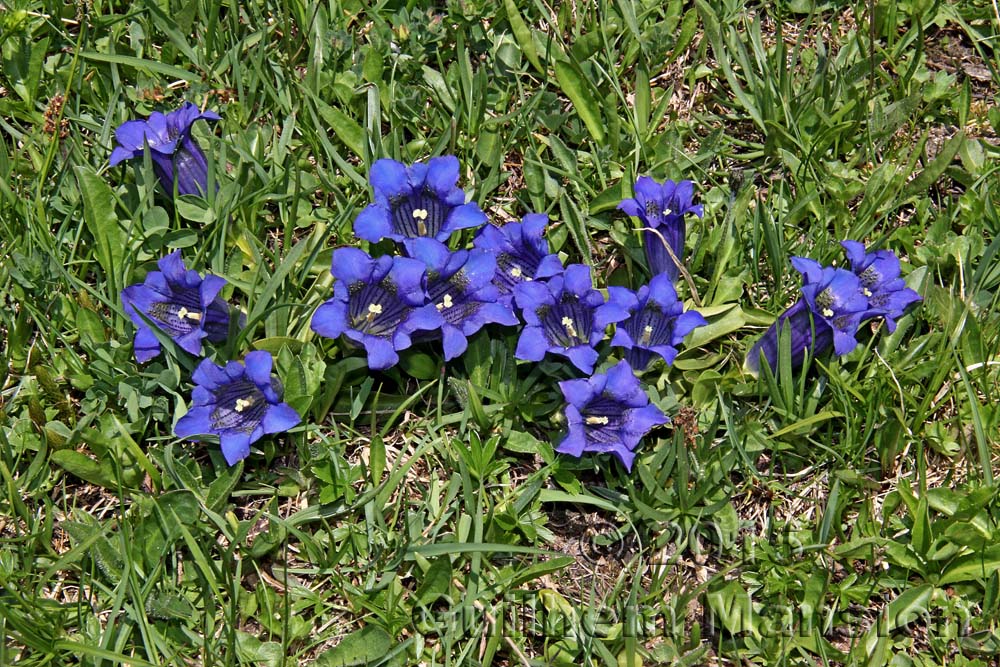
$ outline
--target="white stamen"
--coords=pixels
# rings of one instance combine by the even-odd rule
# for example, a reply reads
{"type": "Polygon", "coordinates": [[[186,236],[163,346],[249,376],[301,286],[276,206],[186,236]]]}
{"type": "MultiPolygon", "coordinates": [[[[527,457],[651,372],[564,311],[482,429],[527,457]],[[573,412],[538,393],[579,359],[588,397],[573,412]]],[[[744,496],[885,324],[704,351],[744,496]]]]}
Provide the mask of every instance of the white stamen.
{"type": "Polygon", "coordinates": [[[669,208],[664,208],[663,212],[663,216],[669,216],[672,214],[672,210],[669,208]]]}
{"type": "Polygon", "coordinates": [[[427,219],[428,215],[427,210],[423,209],[415,209],[412,213],[412,217],[419,220],[423,221],[427,219]]]}
{"type": "Polygon", "coordinates": [[[520,278],[522,275],[522,270],[518,265],[514,265],[509,272],[512,277],[516,278],[520,278]]]}
{"type": "Polygon", "coordinates": [[[640,340],[640,344],[645,345],[649,343],[653,332],[653,327],[650,325],[646,325],[643,330],[643,333],[640,340]]]}
{"type": "Polygon", "coordinates": [[[446,293],[443,297],[442,302],[436,304],[436,309],[441,311],[447,308],[451,308],[454,303],[452,299],[451,295],[446,293]]]}
{"type": "Polygon", "coordinates": [[[254,404],[253,398],[237,398],[235,402],[234,410],[240,413],[247,408],[254,404]]]}
{"type": "Polygon", "coordinates": [[[368,306],[367,311],[366,321],[372,322],[376,316],[380,315],[383,311],[382,305],[377,303],[373,303],[368,306]]]}
{"type": "Polygon", "coordinates": [[[870,297],[873,295],[872,294],[871,290],[866,287],[862,290],[865,297],[870,297]]]}
{"type": "Polygon", "coordinates": [[[564,316],[561,321],[562,326],[564,327],[567,333],[571,337],[577,337],[577,334],[573,320],[569,316],[564,316]]]}
{"type": "Polygon", "coordinates": [[[832,318],[835,314],[833,310],[829,308],[824,308],[821,312],[824,317],[828,318],[832,318]]]}
{"type": "Polygon", "coordinates": [[[586,424],[591,425],[607,425],[609,422],[609,418],[606,416],[588,416],[585,420],[586,424]]]}
{"type": "Polygon", "coordinates": [[[201,313],[189,311],[183,305],[177,312],[177,317],[182,319],[186,318],[196,322],[202,319],[201,313]]]}

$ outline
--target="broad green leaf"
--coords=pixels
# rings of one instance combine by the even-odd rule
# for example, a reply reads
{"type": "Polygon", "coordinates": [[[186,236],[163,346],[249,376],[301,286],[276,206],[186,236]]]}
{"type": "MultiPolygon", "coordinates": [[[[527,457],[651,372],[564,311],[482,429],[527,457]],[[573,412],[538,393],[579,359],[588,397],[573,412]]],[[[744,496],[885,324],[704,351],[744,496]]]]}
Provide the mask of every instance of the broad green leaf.
{"type": "Polygon", "coordinates": [[[744,327],[745,321],[742,310],[739,306],[731,307],[726,306],[727,313],[718,319],[714,319],[703,311],[699,310],[709,321],[708,325],[696,328],[685,341],[685,346],[689,348],[697,347],[744,327]]]}
{"type": "Polygon", "coordinates": [[[78,451],[70,449],[52,451],[50,458],[54,463],[73,475],[87,482],[100,486],[113,489],[118,488],[118,483],[110,466],[99,462],[78,451]]]}
{"type": "Polygon", "coordinates": [[[965,132],[960,132],[945,143],[941,150],[924,170],[911,181],[907,185],[901,196],[902,200],[925,193],[938,179],[952,162],[965,140],[965,132]]]}
{"type": "Polygon", "coordinates": [[[956,559],[949,563],[937,583],[941,586],[964,582],[985,581],[1000,570],[1000,545],[993,545],[983,550],[974,552],[956,559]]]}
{"type": "Polygon", "coordinates": [[[337,646],[322,653],[313,664],[319,667],[359,667],[378,664],[383,660],[390,651],[393,643],[392,639],[385,630],[377,626],[370,625],[345,636],[337,646]]]}
{"type": "Polygon", "coordinates": [[[429,606],[448,594],[451,583],[452,569],[450,559],[445,555],[434,560],[423,577],[414,595],[416,603],[420,605],[429,606]]]}
{"type": "Polygon", "coordinates": [[[317,98],[313,98],[319,113],[342,142],[359,157],[364,159],[366,155],[366,133],[359,123],[342,111],[323,102],[317,98]]]}
{"type": "Polygon", "coordinates": [[[597,97],[592,89],[585,80],[582,74],[577,68],[567,61],[557,60],[554,65],[556,77],[560,87],[572,103],[575,110],[596,142],[601,145],[605,139],[605,135],[600,110],[597,104],[597,97]]]}
{"type": "Polygon", "coordinates": [[[75,166],[74,170],[83,200],[85,224],[95,243],[95,252],[97,260],[102,268],[109,283],[109,291],[116,294],[118,283],[116,276],[121,267],[126,247],[126,238],[120,227],[115,208],[113,193],[109,186],[89,166],[75,166]]]}
{"type": "Polygon", "coordinates": [[[519,11],[516,3],[512,0],[504,0],[504,5],[511,28],[519,47],[529,62],[539,74],[546,75],[545,69],[542,65],[530,31],[519,11]]]}

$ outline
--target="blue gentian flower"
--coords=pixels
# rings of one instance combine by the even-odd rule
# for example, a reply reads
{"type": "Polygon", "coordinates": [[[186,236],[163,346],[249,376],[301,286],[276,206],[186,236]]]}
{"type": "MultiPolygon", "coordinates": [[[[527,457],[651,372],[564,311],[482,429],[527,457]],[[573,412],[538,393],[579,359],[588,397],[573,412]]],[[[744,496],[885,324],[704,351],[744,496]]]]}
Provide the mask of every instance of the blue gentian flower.
{"type": "Polygon", "coordinates": [[[608,287],[609,299],[607,303],[601,293],[593,288],[589,267],[581,264],[573,264],[546,282],[534,281],[517,284],[514,291],[516,303],[522,310],[526,324],[519,339],[515,354],[516,358],[529,361],[541,361],[547,352],[566,356],[583,373],[591,373],[599,355],[593,347],[602,340],[609,324],[619,322],[628,317],[628,306],[636,299],[627,288],[608,287]]]}
{"type": "Polygon", "coordinates": [[[647,230],[643,232],[645,250],[651,275],[655,276],[665,272],[675,282],[679,274],[679,269],[665,248],[664,241],[670,246],[679,261],[683,262],[686,229],[685,214],[692,213],[700,218],[703,214],[703,206],[693,204],[694,183],[687,180],[676,182],[668,179],[662,185],[648,176],[638,178],[634,188],[635,198],[623,200],[617,207],[628,215],[639,218],[647,230]]]}
{"type": "Polygon", "coordinates": [[[402,163],[389,159],[379,159],[370,169],[370,178],[376,201],[364,209],[355,220],[354,233],[360,238],[373,242],[388,238],[398,242],[411,238],[429,237],[445,243],[453,231],[480,226],[486,222],[486,216],[475,202],[466,203],[466,193],[455,186],[459,176],[459,161],[454,155],[431,158],[427,164],[418,162],[408,167],[402,163]]]}
{"type": "Polygon", "coordinates": [[[791,350],[793,367],[801,366],[806,351],[810,350],[815,357],[832,346],[836,355],[849,354],[857,345],[856,336],[859,324],[869,308],[869,303],[863,292],[860,279],[849,270],[823,266],[813,260],[794,256],[790,261],[804,278],[801,300],[784,312],[751,349],[746,363],[753,372],[759,371],[759,359],[762,352],[771,369],[776,369],[779,329],[783,326],[791,326],[791,350]]]}
{"type": "MultiPolygon", "coordinates": [[[[202,339],[207,338],[212,342],[223,342],[229,333],[230,307],[218,294],[227,281],[212,274],[202,278],[197,271],[186,269],[179,249],[158,261],[159,270],[147,273],[144,283],[126,287],[121,293],[123,308],[137,329],[134,341],[134,350],[137,361],[143,363],[157,356],[161,350],[160,344],[143,315],[169,336],[185,351],[200,356],[202,352],[202,339]]],[[[241,315],[240,326],[246,321],[241,315]]]]}
{"type": "Polygon", "coordinates": [[[668,275],[664,273],[654,277],[649,284],[641,286],[637,292],[635,304],[630,308],[630,317],[617,325],[611,345],[628,349],[626,358],[634,369],[641,372],[646,369],[654,354],[661,356],[667,365],[671,365],[678,353],[677,347],[693,329],[707,324],[707,320],[697,311],[684,312],[683,303],[679,301],[673,284],[668,275]]]}
{"type": "Polygon", "coordinates": [[[895,319],[901,317],[907,306],[922,299],[915,291],[906,287],[904,280],[900,277],[901,269],[899,259],[890,250],[880,250],[870,253],[866,251],[864,244],[849,239],[841,242],[852,270],[860,279],[862,292],[869,302],[869,309],[863,320],[879,316],[884,317],[889,331],[893,332],[896,327],[895,319]]]}
{"type": "Polygon", "coordinates": [[[155,111],[145,120],[127,121],[117,128],[115,135],[117,144],[110,157],[110,166],[115,166],[123,161],[142,156],[145,146],[149,147],[154,170],[163,188],[171,195],[174,191],[174,182],[176,177],[178,195],[204,195],[208,189],[207,161],[202,150],[191,134],[191,127],[197,120],[218,121],[221,116],[211,111],[201,111],[193,103],[185,103],[181,108],[165,115],[155,111]]]}
{"type": "Polygon", "coordinates": [[[522,223],[512,222],[500,227],[489,225],[484,226],[473,241],[475,247],[488,250],[495,255],[497,270],[493,282],[499,291],[501,300],[509,304],[513,302],[513,292],[515,285],[523,282],[549,278],[562,272],[563,266],[557,255],[550,253],[548,244],[543,235],[548,219],[547,214],[529,214],[524,217],[522,223]]]}
{"type": "Polygon", "coordinates": [[[597,374],[587,379],[566,380],[559,383],[563,395],[568,404],[565,409],[569,432],[557,447],[556,451],[578,457],[585,452],[613,453],[630,472],[635,456],[634,451],[642,437],[654,427],[670,422],[661,410],[650,402],[629,364],[622,360],[605,374],[597,374]]]}
{"type": "Polygon", "coordinates": [[[399,362],[398,352],[411,346],[411,333],[417,330],[435,330],[443,325],[443,317],[432,305],[425,306],[427,295],[424,288],[425,265],[416,259],[396,256],[385,256],[374,259],[358,248],[347,247],[334,250],[331,271],[335,279],[333,297],[318,308],[311,322],[312,329],[322,336],[333,338],[343,335],[366,349],[369,368],[381,371],[399,362]]]}
{"type": "Polygon", "coordinates": [[[233,360],[222,367],[205,358],[195,370],[192,377],[196,385],[192,393],[192,408],[175,424],[174,433],[178,438],[192,438],[199,435],[210,434],[218,436],[223,454],[228,464],[232,465],[250,455],[250,445],[265,435],[287,431],[301,422],[301,416],[286,403],[281,402],[282,387],[280,381],[272,373],[272,355],[264,350],[247,353],[244,364],[233,360]]]}
{"type": "Polygon", "coordinates": [[[488,322],[514,326],[519,322],[510,306],[497,301],[498,291],[492,282],[496,269],[496,261],[490,252],[483,250],[461,250],[452,252],[441,242],[428,238],[407,240],[406,245],[408,255],[426,264],[426,287],[428,302],[442,315],[441,335],[446,361],[464,354],[468,344],[467,337],[477,332],[488,322]]]}

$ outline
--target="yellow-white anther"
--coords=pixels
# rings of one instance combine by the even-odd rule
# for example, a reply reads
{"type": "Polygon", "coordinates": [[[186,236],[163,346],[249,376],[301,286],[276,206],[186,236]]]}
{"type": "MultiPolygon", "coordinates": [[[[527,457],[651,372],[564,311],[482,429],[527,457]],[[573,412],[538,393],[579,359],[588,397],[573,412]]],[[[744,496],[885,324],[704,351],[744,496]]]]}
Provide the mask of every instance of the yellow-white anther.
{"type": "Polygon", "coordinates": [[[451,308],[454,304],[453,300],[450,294],[446,293],[443,297],[442,301],[436,305],[436,309],[441,311],[447,308],[451,308]]]}
{"type": "Polygon", "coordinates": [[[672,210],[669,208],[664,208],[663,212],[663,216],[669,216],[672,214],[672,210]]]}
{"type": "Polygon", "coordinates": [[[514,265],[509,272],[512,277],[516,278],[520,278],[522,275],[522,270],[520,266],[514,265]]]}
{"type": "Polygon", "coordinates": [[[569,316],[564,316],[561,321],[562,326],[564,327],[567,333],[571,337],[577,337],[577,334],[573,320],[569,316]]]}
{"type": "Polygon", "coordinates": [[[412,213],[413,218],[418,220],[425,221],[428,216],[427,210],[423,209],[415,209],[412,213]]]}
{"type": "Polygon", "coordinates": [[[822,315],[827,318],[832,318],[835,314],[833,310],[829,308],[824,308],[822,311],[822,315]]]}
{"type": "Polygon", "coordinates": [[[640,344],[646,345],[650,342],[653,331],[653,327],[650,325],[646,325],[643,329],[642,335],[640,339],[640,344]]]}
{"type": "Polygon", "coordinates": [[[251,406],[254,402],[252,398],[237,398],[235,402],[234,410],[240,413],[247,408],[251,406]]]}
{"type": "Polygon", "coordinates": [[[185,318],[189,319],[193,321],[200,321],[202,317],[201,313],[194,311],[189,311],[184,307],[182,306],[177,313],[178,318],[184,319],[185,318]]]}
{"type": "Polygon", "coordinates": [[[866,287],[862,289],[862,291],[865,297],[870,297],[873,295],[872,294],[871,290],[866,287]]]}
{"type": "Polygon", "coordinates": [[[591,425],[607,425],[609,422],[609,418],[606,416],[588,416],[585,420],[586,424],[591,425]]]}
{"type": "Polygon", "coordinates": [[[375,317],[379,315],[383,312],[383,308],[381,304],[373,303],[368,305],[367,311],[367,315],[366,320],[369,322],[373,321],[375,317]]]}

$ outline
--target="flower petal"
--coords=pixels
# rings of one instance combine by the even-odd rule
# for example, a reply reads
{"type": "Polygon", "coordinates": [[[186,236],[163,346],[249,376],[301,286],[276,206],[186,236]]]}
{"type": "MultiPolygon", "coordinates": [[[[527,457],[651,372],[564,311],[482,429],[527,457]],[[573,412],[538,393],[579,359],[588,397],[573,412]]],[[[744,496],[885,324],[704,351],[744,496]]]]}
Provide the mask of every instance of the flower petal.
{"type": "Polygon", "coordinates": [[[265,434],[273,434],[287,431],[297,425],[301,422],[301,417],[291,406],[286,403],[281,403],[269,406],[262,420],[261,425],[265,434]]]}
{"type": "Polygon", "coordinates": [[[477,203],[471,202],[454,207],[448,215],[441,231],[437,236],[438,240],[446,240],[452,231],[462,229],[478,227],[484,225],[488,219],[477,203]]]}
{"type": "Polygon", "coordinates": [[[459,177],[460,163],[455,155],[446,155],[432,158],[428,161],[426,174],[424,178],[425,184],[435,191],[441,199],[446,198],[456,186],[459,177]]]}
{"type": "Polygon", "coordinates": [[[223,368],[214,363],[209,359],[203,359],[192,374],[192,380],[197,384],[202,386],[211,391],[215,390],[230,382],[230,378],[223,368]]]}
{"type": "Polygon", "coordinates": [[[346,303],[335,299],[331,299],[318,307],[314,314],[310,325],[313,331],[324,337],[337,338],[348,328],[348,307],[346,303]]]}
{"type": "Polygon", "coordinates": [[[196,436],[210,434],[214,433],[210,416],[214,408],[210,406],[193,407],[176,422],[174,429],[174,433],[177,438],[192,438],[196,436]]]}
{"type": "Polygon", "coordinates": [[[591,347],[583,345],[579,345],[570,348],[565,351],[566,355],[573,364],[581,371],[588,374],[593,372],[594,365],[599,357],[598,353],[591,347]]]}
{"type": "Polygon", "coordinates": [[[143,325],[137,327],[133,345],[136,359],[139,363],[144,363],[159,355],[161,351],[161,346],[153,331],[147,326],[143,325]]]}
{"type": "Polygon", "coordinates": [[[526,326],[522,331],[518,341],[515,353],[515,358],[528,361],[541,361],[549,347],[549,344],[542,332],[541,327],[535,326],[526,326]]]}
{"type": "Polygon", "coordinates": [[[391,159],[380,159],[373,164],[370,171],[369,179],[375,192],[376,198],[382,200],[387,200],[394,197],[409,194],[410,190],[406,165],[391,159]]]}
{"type": "Polygon", "coordinates": [[[244,361],[246,372],[246,376],[255,384],[260,387],[271,386],[271,373],[273,365],[273,359],[270,352],[263,350],[255,350],[246,354],[244,361]]]}
{"type": "Polygon", "coordinates": [[[388,211],[384,207],[377,204],[370,204],[358,214],[354,222],[353,228],[355,235],[362,239],[375,243],[379,242],[384,238],[392,238],[396,240],[397,235],[394,231],[388,211]]]}
{"type": "Polygon", "coordinates": [[[250,454],[250,445],[253,439],[252,435],[244,431],[230,430],[223,432],[220,436],[220,446],[227,464],[231,466],[244,459],[250,454]]]}
{"type": "Polygon", "coordinates": [[[392,367],[398,363],[399,357],[391,342],[385,339],[372,336],[364,336],[364,346],[367,353],[367,362],[370,369],[375,370],[383,370],[392,367]]]}
{"type": "Polygon", "coordinates": [[[468,346],[468,342],[467,338],[459,328],[451,325],[447,325],[442,328],[443,347],[445,360],[448,361],[460,356],[465,352],[468,346]]]}

